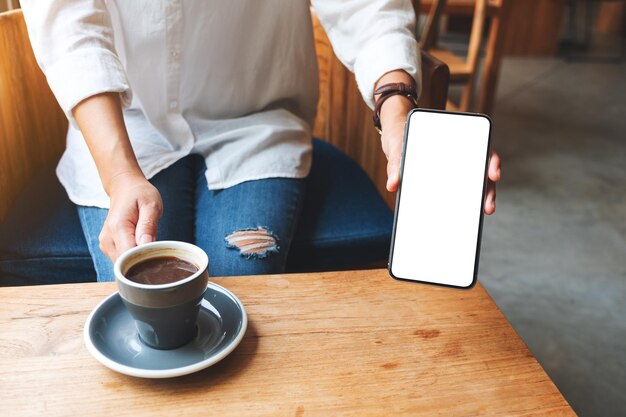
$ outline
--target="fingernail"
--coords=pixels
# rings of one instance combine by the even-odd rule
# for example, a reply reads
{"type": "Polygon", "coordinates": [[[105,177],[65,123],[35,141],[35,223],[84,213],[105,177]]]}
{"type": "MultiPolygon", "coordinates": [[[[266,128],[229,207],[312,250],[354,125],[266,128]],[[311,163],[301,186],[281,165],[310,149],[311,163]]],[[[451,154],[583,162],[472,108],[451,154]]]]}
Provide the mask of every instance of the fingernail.
{"type": "Polygon", "coordinates": [[[140,244],[144,244],[152,242],[154,240],[152,236],[152,235],[147,234],[143,234],[140,238],[140,244]]]}

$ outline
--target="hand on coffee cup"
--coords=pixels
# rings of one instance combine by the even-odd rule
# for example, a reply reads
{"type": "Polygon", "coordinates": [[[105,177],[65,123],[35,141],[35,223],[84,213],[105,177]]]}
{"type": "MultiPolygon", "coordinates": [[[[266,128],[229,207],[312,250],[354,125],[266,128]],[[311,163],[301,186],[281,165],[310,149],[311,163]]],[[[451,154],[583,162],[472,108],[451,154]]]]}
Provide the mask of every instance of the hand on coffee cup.
{"type": "Polygon", "coordinates": [[[172,241],[158,241],[135,247],[122,254],[114,264],[114,272],[120,295],[126,307],[135,320],[140,339],[148,346],[159,349],[174,349],[187,343],[195,336],[197,319],[201,303],[208,284],[208,257],[202,249],[189,243],[172,241]]]}
{"type": "Polygon", "coordinates": [[[110,208],[99,237],[100,249],[114,262],[123,253],[127,250],[138,245],[156,241],[158,221],[162,214],[162,202],[161,197],[157,189],[141,175],[133,174],[125,174],[117,176],[111,180],[109,189],[110,201],[110,208]]]}

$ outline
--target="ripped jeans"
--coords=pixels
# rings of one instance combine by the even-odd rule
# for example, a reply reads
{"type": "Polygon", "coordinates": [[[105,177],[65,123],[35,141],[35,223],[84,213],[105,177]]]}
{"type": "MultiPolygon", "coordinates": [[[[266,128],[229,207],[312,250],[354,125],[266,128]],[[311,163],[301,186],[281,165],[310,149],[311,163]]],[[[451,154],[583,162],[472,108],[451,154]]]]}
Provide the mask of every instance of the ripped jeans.
{"type": "MultiPolygon", "coordinates": [[[[209,191],[204,174],[205,168],[204,160],[199,155],[189,155],[158,174],[149,181],[160,191],[163,202],[163,215],[158,224],[158,240],[178,240],[194,243],[206,251],[209,257],[209,276],[230,276],[280,273],[284,272],[289,249],[295,230],[304,194],[305,179],[274,178],[250,181],[222,190],[209,191]]],[[[78,206],[80,220],[95,267],[98,281],[114,281],[112,263],[99,248],[99,235],[108,212],[101,208],[78,206]]]]}

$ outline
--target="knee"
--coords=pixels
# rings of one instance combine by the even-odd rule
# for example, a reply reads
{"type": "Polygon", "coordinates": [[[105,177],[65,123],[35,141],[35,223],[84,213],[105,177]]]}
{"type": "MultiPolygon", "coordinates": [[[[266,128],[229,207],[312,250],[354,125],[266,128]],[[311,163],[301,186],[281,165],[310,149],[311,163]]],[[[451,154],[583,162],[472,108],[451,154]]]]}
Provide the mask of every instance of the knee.
{"type": "Polygon", "coordinates": [[[234,231],[225,237],[226,245],[228,249],[238,251],[241,256],[250,259],[263,259],[274,253],[279,253],[278,238],[265,227],[259,226],[256,228],[251,228],[234,231]]]}
{"type": "Polygon", "coordinates": [[[258,275],[282,273],[285,269],[286,257],[279,245],[279,237],[273,233],[266,227],[249,228],[236,230],[225,236],[223,247],[215,252],[214,263],[210,268],[211,276],[233,276],[258,275]]]}

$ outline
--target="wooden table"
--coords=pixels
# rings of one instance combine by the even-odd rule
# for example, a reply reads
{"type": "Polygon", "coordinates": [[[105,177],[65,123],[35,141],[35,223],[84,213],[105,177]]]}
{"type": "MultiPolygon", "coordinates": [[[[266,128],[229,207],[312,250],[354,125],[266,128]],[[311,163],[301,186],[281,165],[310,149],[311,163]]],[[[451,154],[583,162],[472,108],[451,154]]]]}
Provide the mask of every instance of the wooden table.
{"type": "Polygon", "coordinates": [[[457,290],[391,280],[385,270],[213,279],[238,295],[249,313],[249,328],[240,346],[219,364],[193,375],[165,380],[146,380],[118,374],[101,365],[86,352],[81,333],[87,315],[98,302],[116,289],[114,284],[78,284],[0,289],[0,415],[80,416],[203,415],[235,416],[252,415],[330,416],[337,415],[518,416],[575,414],[480,284],[472,290],[457,290]]]}

